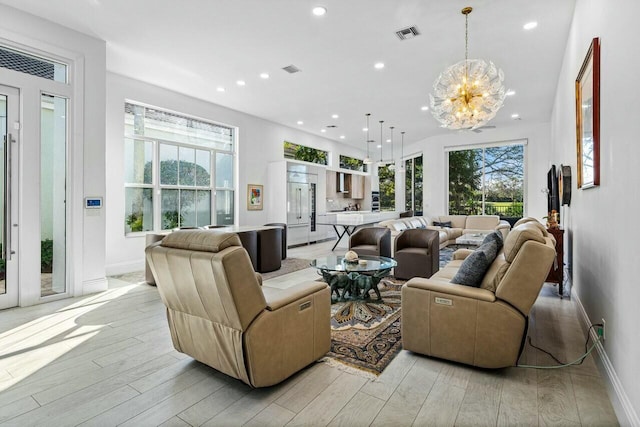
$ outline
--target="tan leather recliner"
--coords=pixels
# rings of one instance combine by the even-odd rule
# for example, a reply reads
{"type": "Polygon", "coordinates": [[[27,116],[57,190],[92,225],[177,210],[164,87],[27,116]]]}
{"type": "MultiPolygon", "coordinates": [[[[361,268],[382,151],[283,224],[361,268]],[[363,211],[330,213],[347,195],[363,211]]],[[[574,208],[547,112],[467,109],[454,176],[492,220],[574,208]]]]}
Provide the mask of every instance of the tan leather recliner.
{"type": "Polygon", "coordinates": [[[201,230],[175,232],[146,249],[146,255],[163,302],[167,308],[167,316],[174,348],[228,375],[236,378],[254,387],[263,387],[276,384],[323,356],[330,349],[330,291],[326,283],[318,282],[303,283],[284,290],[262,287],[245,249],[241,245],[239,238],[235,233],[224,233],[201,230]]]}
{"type": "Polygon", "coordinates": [[[529,313],[538,295],[555,257],[555,244],[544,228],[531,223],[526,223],[512,229],[504,242],[504,246],[485,274],[480,288],[449,283],[464,260],[472,251],[462,250],[454,252],[454,260],[429,279],[413,278],[402,287],[402,337],[404,349],[427,355],[485,368],[497,368],[513,366],[517,363],[526,330],[529,313]]]}

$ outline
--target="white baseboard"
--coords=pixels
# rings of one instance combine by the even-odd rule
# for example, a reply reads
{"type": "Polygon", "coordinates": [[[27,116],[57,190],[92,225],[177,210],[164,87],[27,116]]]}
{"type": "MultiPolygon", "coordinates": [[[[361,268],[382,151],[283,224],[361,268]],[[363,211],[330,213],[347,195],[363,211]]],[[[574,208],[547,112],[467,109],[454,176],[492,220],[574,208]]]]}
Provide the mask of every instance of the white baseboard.
{"type": "Polygon", "coordinates": [[[106,265],[105,268],[106,275],[109,276],[124,274],[134,272],[141,271],[145,269],[145,265],[144,260],[136,260],[138,261],[133,261],[114,264],[106,265]]]}
{"type": "Polygon", "coordinates": [[[90,280],[82,282],[82,295],[85,295],[104,291],[108,289],[108,282],[105,276],[104,278],[90,280]]]}
{"type": "MultiPolygon", "coordinates": [[[[599,366],[601,372],[605,373],[605,381],[609,390],[609,395],[613,397],[612,401],[615,412],[622,426],[640,427],[640,418],[633,407],[615,370],[601,342],[597,342],[596,347],[598,356],[595,361],[599,366]]],[[[582,320],[586,330],[594,323],[589,318],[583,305],[576,291],[572,289],[574,297],[582,315],[582,320]]],[[[591,329],[591,337],[594,341],[597,339],[596,331],[591,329]]]]}

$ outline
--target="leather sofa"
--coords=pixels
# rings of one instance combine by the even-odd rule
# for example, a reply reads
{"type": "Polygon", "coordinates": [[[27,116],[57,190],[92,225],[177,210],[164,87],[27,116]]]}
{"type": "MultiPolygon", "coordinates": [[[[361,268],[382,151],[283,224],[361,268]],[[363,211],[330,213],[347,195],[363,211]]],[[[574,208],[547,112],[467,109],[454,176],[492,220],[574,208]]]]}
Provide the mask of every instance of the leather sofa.
{"type": "Polygon", "coordinates": [[[435,230],[439,232],[440,249],[451,244],[455,244],[456,239],[464,234],[477,233],[485,233],[500,230],[504,237],[506,237],[511,227],[507,221],[501,220],[499,216],[487,215],[444,215],[431,217],[421,216],[382,221],[377,225],[386,227],[390,229],[392,233],[392,238],[395,238],[402,230],[416,228],[426,228],[435,230]],[[451,223],[451,227],[436,226],[433,222],[444,223],[451,223]]]}
{"type": "Polygon", "coordinates": [[[254,387],[264,387],[277,384],[306,366],[324,356],[330,347],[330,291],[326,283],[316,281],[304,283],[285,289],[263,287],[237,234],[199,230],[174,232],[146,249],[146,257],[155,279],[161,299],[166,307],[167,318],[174,347],[179,351],[226,374],[254,387]]]}
{"type": "Polygon", "coordinates": [[[526,336],[528,317],[555,257],[555,242],[541,224],[531,222],[514,227],[505,239],[503,247],[484,275],[479,288],[450,283],[464,261],[473,251],[466,249],[455,251],[452,262],[428,279],[414,277],[402,287],[402,337],[404,349],[427,355],[485,368],[498,368],[516,365],[526,336]]]}

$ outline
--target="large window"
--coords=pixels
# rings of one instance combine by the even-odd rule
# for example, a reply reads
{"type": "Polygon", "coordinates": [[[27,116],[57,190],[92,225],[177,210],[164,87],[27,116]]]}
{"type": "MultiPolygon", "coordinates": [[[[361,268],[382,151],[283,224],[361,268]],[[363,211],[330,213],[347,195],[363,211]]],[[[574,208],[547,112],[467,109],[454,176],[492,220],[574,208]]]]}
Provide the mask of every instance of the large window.
{"type": "Polygon", "coordinates": [[[379,188],[380,194],[380,209],[384,211],[395,211],[395,173],[394,168],[390,168],[388,165],[378,167],[379,188]]]}
{"type": "Polygon", "coordinates": [[[409,211],[413,211],[416,216],[423,216],[423,156],[422,155],[405,160],[405,210],[409,211]]]}
{"type": "Polygon", "coordinates": [[[234,223],[234,129],[187,117],[126,102],[125,109],[125,233],[172,229],[176,227],[197,227],[210,224],[225,225],[234,223]]]}
{"type": "Polygon", "coordinates": [[[449,214],[474,214],[497,215],[504,217],[522,217],[524,209],[524,142],[520,142],[497,146],[488,146],[479,148],[456,150],[449,151],[449,214]]]}

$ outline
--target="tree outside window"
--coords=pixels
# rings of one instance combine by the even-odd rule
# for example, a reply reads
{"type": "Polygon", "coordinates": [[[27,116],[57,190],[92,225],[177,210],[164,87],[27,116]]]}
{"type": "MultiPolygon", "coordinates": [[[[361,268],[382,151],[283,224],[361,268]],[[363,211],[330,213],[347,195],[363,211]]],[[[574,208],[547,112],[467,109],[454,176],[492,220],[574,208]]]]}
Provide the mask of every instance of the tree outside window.
{"type": "Polygon", "coordinates": [[[423,215],[423,155],[405,160],[405,210],[414,212],[414,215],[419,216],[423,215]]]}
{"type": "Polygon", "coordinates": [[[389,168],[388,165],[378,167],[379,188],[380,194],[380,209],[384,211],[391,211],[395,210],[395,171],[389,168]]]}
{"type": "Polygon", "coordinates": [[[505,145],[505,146],[449,151],[449,214],[472,215],[470,214],[498,215],[504,218],[519,218],[523,216],[524,186],[524,145],[505,145]]]}

